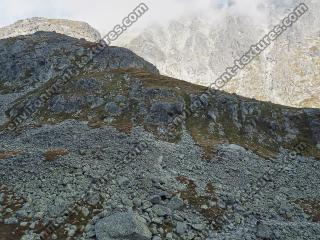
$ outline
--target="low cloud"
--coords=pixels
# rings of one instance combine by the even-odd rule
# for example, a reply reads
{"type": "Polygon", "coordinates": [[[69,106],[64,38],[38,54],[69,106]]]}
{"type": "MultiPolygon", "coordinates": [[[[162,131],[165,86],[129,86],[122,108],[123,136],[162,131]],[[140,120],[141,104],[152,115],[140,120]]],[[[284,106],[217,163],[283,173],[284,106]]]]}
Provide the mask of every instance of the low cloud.
{"type": "MultiPolygon", "coordinates": [[[[101,32],[107,32],[117,24],[138,5],[142,2],[138,0],[110,0],[106,1],[96,0],[30,0],[0,0],[0,6],[3,8],[0,16],[0,25],[4,26],[21,19],[33,17],[61,18],[88,22],[91,25],[96,28],[101,32]]],[[[176,19],[183,15],[198,13],[217,14],[217,11],[229,11],[235,14],[247,15],[258,20],[262,19],[264,16],[263,8],[260,6],[266,1],[258,0],[163,0],[159,1],[155,0],[145,0],[144,2],[149,6],[150,10],[135,26],[140,28],[154,22],[158,22],[162,23],[174,19],[176,19]]]]}

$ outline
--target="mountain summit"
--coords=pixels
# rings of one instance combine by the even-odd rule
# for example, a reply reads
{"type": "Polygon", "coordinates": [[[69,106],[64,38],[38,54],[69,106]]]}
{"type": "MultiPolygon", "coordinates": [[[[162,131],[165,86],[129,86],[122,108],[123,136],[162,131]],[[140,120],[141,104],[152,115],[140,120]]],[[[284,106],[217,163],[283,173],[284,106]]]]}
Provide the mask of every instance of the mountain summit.
{"type": "Polygon", "coordinates": [[[6,27],[0,28],[0,39],[18,36],[21,35],[25,35],[32,34],[36,32],[41,31],[54,32],[64,34],[71,37],[78,38],[78,39],[83,38],[88,41],[95,42],[101,39],[100,33],[88,24],[84,22],[60,19],[48,19],[40,17],[34,17],[32,18],[18,21],[6,27]]]}
{"type": "MultiPolygon", "coordinates": [[[[298,6],[300,1],[283,1],[267,0],[259,5],[258,17],[234,12],[232,3],[229,7],[218,10],[209,17],[196,15],[186,16],[169,22],[148,27],[138,35],[125,35],[121,40],[120,45],[130,49],[158,67],[162,74],[185,80],[192,83],[208,86],[216,81],[219,76],[226,71],[226,68],[233,66],[235,60],[240,58],[249,50],[252,45],[256,44],[286,16],[298,6]]],[[[320,5],[319,0],[306,0],[309,11],[295,24],[285,32],[270,46],[235,77],[224,86],[223,90],[243,96],[256,99],[294,107],[305,107],[320,108],[320,50],[319,33],[320,18],[318,12],[320,5]]]]}

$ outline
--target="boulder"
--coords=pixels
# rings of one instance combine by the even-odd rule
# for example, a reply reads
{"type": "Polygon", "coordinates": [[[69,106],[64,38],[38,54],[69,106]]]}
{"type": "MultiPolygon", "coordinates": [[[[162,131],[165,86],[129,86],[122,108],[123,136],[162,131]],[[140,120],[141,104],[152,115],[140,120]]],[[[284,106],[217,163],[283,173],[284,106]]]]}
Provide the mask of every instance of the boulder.
{"type": "Polygon", "coordinates": [[[152,235],[145,223],[143,218],[133,213],[129,212],[120,212],[104,218],[98,221],[95,226],[96,236],[98,240],[151,240],[152,235]]]}

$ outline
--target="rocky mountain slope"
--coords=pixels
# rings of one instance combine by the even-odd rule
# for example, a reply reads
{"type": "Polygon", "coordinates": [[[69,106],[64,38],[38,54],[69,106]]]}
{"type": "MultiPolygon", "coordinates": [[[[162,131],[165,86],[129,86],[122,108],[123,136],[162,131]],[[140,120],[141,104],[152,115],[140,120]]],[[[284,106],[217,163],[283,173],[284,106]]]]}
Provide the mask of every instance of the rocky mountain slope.
{"type": "MultiPolygon", "coordinates": [[[[252,45],[257,43],[302,1],[281,1],[269,0],[262,2],[259,8],[264,20],[260,20],[234,12],[231,3],[229,8],[212,13],[209,17],[196,15],[183,17],[162,25],[150,26],[137,35],[125,35],[118,44],[130,49],[150,62],[156,65],[162,74],[185,80],[189,82],[207,86],[214,82],[227,68],[233,66],[234,60],[242,57],[244,53],[248,51],[252,45]]],[[[225,91],[256,99],[294,107],[320,107],[320,84],[319,80],[320,66],[319,26],[320,22],[318,11],[320,2],[316,0],[305,0],[310,10],[293,27],[289,29],[271,46],[258,57],[235,78],[224,87],[225,91]]]]}
{"type": "Polygon", "coordinates": [[[107,48],[77,75],[73,77],[30,118],[13,131],[8,130],[8,124],[28,103],[33,101],[54,83],[60,71],[67,65],[74,65],[76,60],[92,43],[55,33],[39,32],[32,35],[0,40],[0,53],[2,65],[0,71],[2,120],[0,130],[0,239],[40,239],[40,235],[49,239],[145,240],[176,239],[317,239],[320,234],[319,182],[320,152],[320,111],[315,109],[297,109],[246,98],[220,91],[213,91],[207,99],[198,99],[207,88],[160,75],[155,67],[127,49],[115,47],[107,48]],[[182,117],[182,122],[173,129],[170,124],[178,117],[182,117]],[[193,115],[183,118],[184,111],[195,108],[193,115]],[[50,68],[53,72],[45,78],[39,77],[47,73],[50,68]]]}
{"type": "Polygon", "coordinates": [[[22,35],[26,35],[35,33],[39,31],[43,31],[54,32],[64,34],[78,39],[83,38],[88,41],[95,42],[99,41],[101,38],[100,33],[88,24],[84,22],[75,21],[60,19],[48,19],[40,17],[35,17],[28,19],[20,20],[8,26],[0,28],[0,39],[19,36],[22,35]]]}

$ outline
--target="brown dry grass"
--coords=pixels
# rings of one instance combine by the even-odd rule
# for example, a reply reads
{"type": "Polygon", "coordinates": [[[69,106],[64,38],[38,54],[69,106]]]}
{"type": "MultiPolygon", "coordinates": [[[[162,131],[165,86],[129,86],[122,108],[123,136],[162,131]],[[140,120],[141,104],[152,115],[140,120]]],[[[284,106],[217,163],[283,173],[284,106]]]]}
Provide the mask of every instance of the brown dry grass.
{"type": "Polygon", "coordinates": [[[217,198],[215,193],[215,189],[213,185],[211,183],[207,184],[207,188],[206,191],[207,195],[203,196],[199,195],[196,189],[196,184],[191,180],[190,180],[183,176],[180,176],[176,178],[180,183],[185,184],[186,184],[186,189],[179,192],[177,192],[181,194],[181,198],[186,201],[191,205],[209,221],[211,222],[214,228],[219,229],[221,226],[217,223],[217,219],[219,221],[222,217],[225,211],[217,206],[209,207],[207,209],[203,209],[202,206],[204,205],[208,205],[209,200],[210,201],[217,202],[217,198]]]}
{"type": "Polygon", "coordinates": [[[207,89],[206,87],[194,84],[181,80],[161,75],[159,75],[153,74],[144,70],[138,69],[118,69],[111,72],[122,73],[128,73],[132,76],[137,78],[142,81],[143,86],[145,87],[149,87],[165,89],[175,90],[179,93],[179,90],[184,93],[200,93],[206,90],[207,89]]]}
{"type": "Polygon", "coordinates": [[[132,130],[133,126],[132,121],[131,123],[130,119],[122,118],[118,119],[117,118],[117,122],[116,120],[115,122],[111,124],[113,126],[120,131],[126,133],[126,134],[130,134],[132,130]]]}
{"type": "MultiPolygon", "coordinates": [[[[3,215],[3,219],[7,219],[13,216],[16,211],[20,210],[25,203],[25,200],[17,196],[10,190],[4,185],[0,185],[0,193],[4,194],[4,199],[1,205],[6,207],[8,209],[14,210],[11,212],[4,212],[3,215]],[[8,195],[14,195],[12,196],[9,201],[8,195]]],[[[0,222],[0,240],[13,240],[20,239],[24,233],[28,228],[28,226],[23,227],[16,224],[9,225],[0,222]]],[[[30,222],[30,220],[27,216],[26,218],[18,218],[20,222],[30,222]]]]}
{"type": "Polygon", "coordinates": [[[65,149],[50,149],[52,150],[48,150],[44,155],[44,156],[47,161],[52,161],[58,158],[59,157],[64,156],[69,154],[69,151],[65,149]]]}
{"type": "Polygon", "coordinates": [[[200,121],[196,119],[192,118],[190,118],[187,122],[187,126],[190,133],[195,142],[201,147],[202,151],[203,151],[202,156],[205,160],[210,160],[215,156],[216,152],[216,146],[219,144],[223,143],[223,141],[219,139],[214,137],[213,135],[208,133],[208,124],[210,124],[206,121],[200,121]]]}
{"type": "Polygon", "coordinates": [[[294,202],[301,207],[305,213],[311,216],[313,222],[320,222],[320,201],[318,200],[310,200],[300,199],[294,202]]]}
{"type": "Polygon", "coordinates": [[[77,229],[75,235],[70,239],[75,239],[83,234],[85,227],[89,223],[91,219],[103,211],[103,207],[101,204],[101,198],[97,205],[93,206],[89,204],[82,199],[77,202],[74,203],[72,207],[68,210],[68,214],[66,219],[64,223],[57,228],[55,230],[55,234],[57,235],[58,239],[69,239],[67,231],[65,229],[65,224],[69,224],[77,226],[77,229]],[[83,213],[81,209],[82,207],[86,207],[89,211],[89,215],[87,216],[83,215],[83,213]]]}
{"type": "Polygon", "coordinates": [[[19,151],[9,151],[3,152],[5,151],[0,151],[0,159],[4,159],[16,156],[22,152],[19,151]]]}

